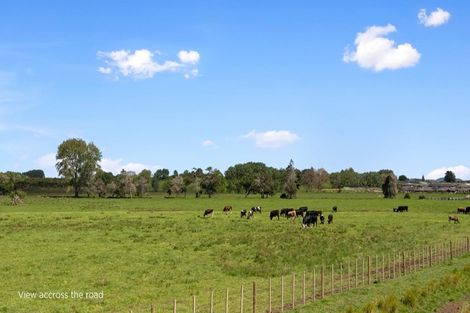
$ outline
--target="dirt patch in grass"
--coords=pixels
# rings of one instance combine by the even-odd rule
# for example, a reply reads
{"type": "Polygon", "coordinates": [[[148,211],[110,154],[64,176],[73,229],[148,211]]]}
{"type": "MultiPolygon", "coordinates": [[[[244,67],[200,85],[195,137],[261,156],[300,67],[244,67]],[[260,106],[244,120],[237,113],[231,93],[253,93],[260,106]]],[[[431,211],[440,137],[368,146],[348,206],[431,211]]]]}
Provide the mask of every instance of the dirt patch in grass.
{"type": "Polygon", "coordinates": [[[437,313],[465,313],[470,312],[470,307],[469,303],[470,299],[470,294],[468,294],[462,299],[457,301],[453,301],[446,304],[437,311],[437,313]]]}

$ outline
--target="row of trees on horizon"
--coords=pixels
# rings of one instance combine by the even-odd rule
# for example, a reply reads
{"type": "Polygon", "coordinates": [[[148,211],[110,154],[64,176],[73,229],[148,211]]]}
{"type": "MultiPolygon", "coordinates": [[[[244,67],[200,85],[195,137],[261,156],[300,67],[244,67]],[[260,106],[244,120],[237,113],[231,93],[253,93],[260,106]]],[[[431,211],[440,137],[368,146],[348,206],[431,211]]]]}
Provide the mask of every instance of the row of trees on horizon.
{"type": "MultiPolygon", "coordinates": [[[[396,184],[397,179],[392,170],[388,169],[359,173],[350,168],[335,172],[329,173],[324,169],[307,168],[302,170],[295,168],[294,163],[291,159],[286,168],[279,168],[270,167],[261,162],[249,162],[230,166],[223,174],[220,170],[210,167],[205,169],[195,168],[178,173],[175,169],[171,175],[168,169],[158,169],[154,173],[146,169],[138,173],[123,170],[117,175],[102,170],[99,165],[101,158],[101,151],[92,143],[86,143],[83,139],[67,139],[59,145],[56,157],[57,161],[56,167],[61,178],[46,178],[42,170],[33,170],[23,173],[16,173],[12,172],[0,173],[0,192],[22,194],[16,191],[21,189],[28,190],[33,185],[44,187],[59,187],[70,186],[75,196],[83,195],[105,197],[123,197],[144,196],[149,192],[164,192],[171,196],[177,196],[190,193],[198,197],[205,194],[210,197],[215,193],[230,192],[248,195],[257,194],[263,197],[268,197],[280,192],[288,198],[294,197],[300,188],[308,192],[319,191],[326,188],[333,188],[339,191],[346,187],[382,188],[386,197],[393,197],[393,194],[386,194],[384,184],[396,184]]],[[[451,172],[446,175],[446,181],[452,182],[456,180],[455,174],[451,172]]],[[[397,180],[405,182],[409,180],[405,175],[400,175],[397,180]]]]}

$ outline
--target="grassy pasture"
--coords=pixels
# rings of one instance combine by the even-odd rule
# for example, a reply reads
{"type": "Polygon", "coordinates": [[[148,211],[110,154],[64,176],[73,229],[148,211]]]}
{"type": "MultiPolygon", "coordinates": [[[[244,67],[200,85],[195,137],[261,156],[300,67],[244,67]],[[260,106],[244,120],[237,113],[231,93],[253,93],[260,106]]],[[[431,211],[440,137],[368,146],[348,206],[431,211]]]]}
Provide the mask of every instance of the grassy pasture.
{"type": "Polygon", "coordinates": [[[376,194],[354,193],[300,194],[296,200],[282,200],[277,198],[263,199],[253,196],[247,198],[237,195],[219,195],[211,199],[180,198],[166,199],[159,195],[143,199],[86,199],[29,197],[23,205],[15,207],[6,205],[6,199],[0,199],[0,283],[0,312],[130,312],[147,312],[150,302],[163,303],[168,312],[172,298],[188,300],[193,293],[206,302],[210,289],[222,291],[227,286],[237,291],[241,283],[310,270],[315,266],[339,262],[349,257],[403,250],[470,235],[470,216],[461,216],[461,224],[449,224],[446,217],[460,206],[470,206],[470,201],[418,200],[416,194],[410,199],[385,200],[376,194]],[[299,221],[269,220],[269,210],[285,207],[305,206],[329,212],[334,205],[339,206],[333,224],[311,229],[301,229],[299,221]],[[87,291],[104,291],[104,300],[79,299],[20,299],[18,291],[54,292],[87,291]],[[265,210],[252,220],[239,219],[239,210],[260,204],[265,210]],[[411,212],[399,214],[391,211],[397,205],[408,205],[411,212]],[[215,208],[213,218],[201,218],[204,208],[215,208]],[[224,215],[221,210],[226,203],[235,207],[232,215],[224,215]]]}

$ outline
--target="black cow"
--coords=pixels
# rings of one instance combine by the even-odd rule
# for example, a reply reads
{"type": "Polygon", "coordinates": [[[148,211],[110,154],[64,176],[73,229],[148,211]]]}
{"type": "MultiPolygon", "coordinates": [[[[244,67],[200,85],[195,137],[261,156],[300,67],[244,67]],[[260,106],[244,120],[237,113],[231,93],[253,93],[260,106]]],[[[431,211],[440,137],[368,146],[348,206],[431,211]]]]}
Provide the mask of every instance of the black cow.
{"type": "Polygon", "coordinates": [[[393,211],[396,212],[408,212],[408,206],[399,206],[398,208],[394,208],[393,211]]]}
{"type": "Polygon", "coordinates": [[[248,213],[247,219],[249,219],[253,217],[254,217],[254,213],[255,211],[253,207],[248,213]]]}
{"type": "Polygon", "coordinates": [[[466,214],[470,214],[470,207],[466,207],[465,215],[466,214]]]}
{"type": "Polygon", "coordinates": [[[325,218],[323,214],[320,214],[320,223],[323,224],[324,224],[325,220],[325,218]]]}
{"type": "Polygon", "coordinates": [[[283,208],[282,210],[281,208],[280,215],[280,216],[284,216],[287,217],[288,212],[292,211],[293,210],[295,209],[291,208],[283,208]]]}
{"type": "Polygon", "coordinates": [[[332,224],[333,222],[333,214],[329,214],[328,217],[328,224],[332,224]]]}
{"type": "Polygon", "coordinates": [[[313,226],[317,226],[318,220],[318,215],[316,214],[306,214],[303,218],[302,222],[302,226],[303,228],[313,226]]]}
{"type": "Polygon", "coordinates": [[[297,216],[305,216],[306,212],[308,211],[308,207],[301,207],[297,210],[296,211],[297,216]]]}
{"type": "Polygon", "coordinates": [[[246,217],[247,216],[247,212],[244,208],[243,210],[241,210],[240,214],[240,218],[246,217]]]}
{"type": "Polygon", "coordinates": [[[274,217],[278,217],[278,221],[280,217],[280,211],[278,210],[272,210],[270,213],[270,219],[271,221],[274,217]]]}
{"type": "Polygon", "coordinates": [[[310,210],[312,211],[308,211],[307,210],[306,215],[321,215],[322,213],[322,211],[320,210],[310,210]]]}
{"type": "Polygon", "coordinates": [[[337,212],[337,206],[333,206],[332,210],[333,212],[337,212]]]}
{"type": "Polygon", "coordinates": [[[251,210],[258,213],[261,213],[262,208],[259,206],[255,206],[257,207],[252,207],[251,210]]]}
{"type": "Polygon", "coordinates": [[[282,193],[280,196],[281,199],[287,199],[288,197],[286,193],[282,193]]]}
{"type": "Polygon", "coordinates": [[[204,211],[204,215],[203,216],[205,217],[209,215],[211,216],[213,215],[213,211],[215,210],[212,209],[207,209],[204,211]]]}

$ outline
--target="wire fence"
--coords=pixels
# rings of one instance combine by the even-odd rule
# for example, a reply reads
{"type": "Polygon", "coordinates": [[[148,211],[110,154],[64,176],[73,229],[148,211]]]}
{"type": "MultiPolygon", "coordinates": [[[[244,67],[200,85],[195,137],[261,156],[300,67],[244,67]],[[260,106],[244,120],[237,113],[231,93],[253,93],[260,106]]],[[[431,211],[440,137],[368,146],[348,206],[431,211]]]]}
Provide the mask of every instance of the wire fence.
{"type": "Polygon", "coordinates": [[[468,236],[457,240],[418,247],[414,249],[348,259],[343,262],[315,267],[309,271],[297,272],[284,276],[254,281],[251,283],[221,290],[212,290],[203,296],[192,296],[185,299],[158,302],[142,312],[162,313],[279,313],[344,292],[408,275],[423,269],[432,267],[466,254],[470,252],[470,240],[468,236]]]}

